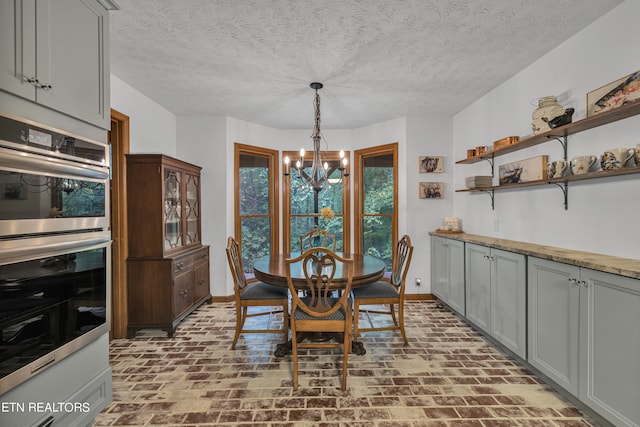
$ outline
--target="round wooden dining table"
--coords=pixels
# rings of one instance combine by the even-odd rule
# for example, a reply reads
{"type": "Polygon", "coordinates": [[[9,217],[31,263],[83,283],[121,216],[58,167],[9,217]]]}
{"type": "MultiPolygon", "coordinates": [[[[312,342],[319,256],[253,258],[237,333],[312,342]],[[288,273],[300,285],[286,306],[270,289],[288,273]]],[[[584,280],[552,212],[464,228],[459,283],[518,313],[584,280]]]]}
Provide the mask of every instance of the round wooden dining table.
{"type": "MultiPolygon", "coordinates": [[[[264,257],[254,261],[254,270],[255,278],[265,283],[281,287],[288,288],[286,259],[298,257],[300,252],[291,252],[264,257]]],[[[372,283],[379,280],[383,277],[386,266],[384,261],[375,257],[361,254],[336,252],[337,254],[345,258],[353,259],[353,267],[352,288],[372,283]]],[[[302,267],[297,267],[293,265],[292,270],[293,286],[302,290],[305,283],[302,267]]],[[[278,357],[282,357],[289,353],[291,348],[291,342],[278,344],[274,354],[278,357]]],[[[347,278],[342,276],[342,269],[338,267],[334,281],[337,290],[346,284],[347,278]]],[[[353,354],[363,355],[367,352],[361,342],[353,342],[352,348],[353,354]]],[[[298,340],[305,339],[326,340],[332,337],[326,334],[316,334],[312,336],[299,337],[298,340]]]]}
{"type": "MultiPolygon", "coordinates": [[[[291,252],[264,257],[254,261],[254,272],[256,279],[269,284],[286,288],[288,287],[287,280],[287,270],[286,259],[295,258],[301,254],[298,252],[291,252]]],[[[335,252],[344,258],[353,259],[353,269],[352,288],[375,282],[383,277],[386,265],[384,261],[376,257],[360,254],[335,252]]],[[[304,286],[304,279],[302,267],[292,266],[292,276],[294,287],[298,284],[304,286]]],[[[336,283],[338,289],[346,283],[347,278],[342,276],[342,270],[339,264],[336,271],[336,276],[333,281],[336,283]]]]}

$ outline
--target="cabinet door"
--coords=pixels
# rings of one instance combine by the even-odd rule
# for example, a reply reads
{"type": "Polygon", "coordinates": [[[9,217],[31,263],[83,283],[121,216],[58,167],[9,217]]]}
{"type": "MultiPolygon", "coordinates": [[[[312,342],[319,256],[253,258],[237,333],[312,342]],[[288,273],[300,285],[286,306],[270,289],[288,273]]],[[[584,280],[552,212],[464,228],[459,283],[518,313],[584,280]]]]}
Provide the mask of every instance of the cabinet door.
{"type": "Polygon", "coordinates": [[[194,270],[195,283],[194,284],[194,302],[197,302],[201,299],[210,295],[209,276],[209,262],[197,264],[195,265],[194,270]]]}
{"type": "Polygon", "coordinates": [[[31,100],[35,100],[36,88],[26,80],[36,77],[35,50],[35,18],[36,14],[35,0],[13,0],[0,2],[0,56],[2,63],[0,70],[0,89],[31,100]]]}
{"type": "Polygon", "coordinates": [[[580,272],[578,267],[532,257],[528,257],[528,362],[566,390],[577,396],[578,392],[578,364],[579,304],[580,287],[577,282],[580,272]]]}
{"type": "Polygon", "coordinates": [[[186,245],[198,243],[201,241],[200,232],[200,207],[199,203],[200,189],[200,181],[199,176],[187,173],[184,174],[185,192],[185,196],[184,211],[183,215],[185,223],[185,236],[184,241],[186,245]]]}
{"type": "Polygon", "coordinates": [[[640,426],[640,281],[615,275],[582,268],[581,277],[584,285],[581,289],[580,302],[581,331],[580,336],[580,399],[618,426],[640,426]]]}
{"type": "Polygon", "coordinates": [[[182,237],[183,233],[182,225],[183,213],[182,207],[183,203],[182,186],[182,178],[183,174],[179,171],[166,167],[163,174],[164,178],[163,192],[164,190],[163,209],[164,243],[164,248],[165,252],[180,249],[183,245],[183,241],[182,237]]]}
{"type": "Polygon", "coordinates": [[[174,293],[173,297],[174,301],[174,314],[173,318],[176,319],[190,308],[191,308],[194,302],[194,273],[193,268],[175,277],[174,282],[174,293]]]}
{"type": "Polygon", "coordinates": [[[450,307],[461,315],[465,315],[465,275],[464,252],[464,242],[450,239],[447,239],[448,265],[448,303],[450,307]]]}
{"type": "Polygon", "coordinates": [[[51,85],[51,89],[37,89],[36,99],[38,103],[106,129],[110,128],[109,96],[105,83],[109,77],[108,52],[108,12],[94,0],[37,0],[36,58],[38,79],[41,84],[51,85]]]}
{"type": "Polygon", "coordinates": [[[524,255],[500,250],[492,249],[490,257],[492,267],[491,280],[491,335],[521,358],[526,358],[526,261],[524,255]]]}
{"type": "Polygon", "coordinates": [[[474,244],[465,244],[465,264],[466,286],[465,298],[466,300],[466,316],[469,321],[486,332],[490,332],[491,271],[488,259],[490,255],[490,249],[486,247],[474,244]]]}
{"type": "Polygon", "coordinates": [[[432,236],[431,247],[431,279],[432,293],[443,302],[448,303],[448,256],[445,244],[446,244],[446,239],[435,236],[432,236]]]}

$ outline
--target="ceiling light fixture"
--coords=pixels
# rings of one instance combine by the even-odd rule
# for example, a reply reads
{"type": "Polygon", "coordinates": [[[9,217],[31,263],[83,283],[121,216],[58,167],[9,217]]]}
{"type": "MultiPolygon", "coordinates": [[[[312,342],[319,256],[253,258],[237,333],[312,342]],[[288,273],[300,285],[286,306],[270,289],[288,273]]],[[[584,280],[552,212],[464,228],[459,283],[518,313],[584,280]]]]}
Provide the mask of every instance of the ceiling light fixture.
{"type": "MultiPolygon", "coordinates": [[[[304,166],[305,154],[305,149],[300,149],[300,158],[296,161],[295,168],[297,172],[297,177],[303,186],[307,186],[318,192],[324,188],[331,185],[342,182],[342,178],[349,176],[347,165],[347,159],[344,155],[344,151],[340,150],[340,160],[338,166],[330,168],[328,162],[323,160],[321,149],[321,139],[323,139],[320,130],[320,98],[317,91],[323,87],[322,83],[315,82],[310,84],[310,87],[315,90],[314,106],[315,114],[315,124],[311,137],[313,141],[313,156],[310,170],[306,171],[304,166]],[[336,169],[341,173],[339,177],[330,177],[336,169]]],[[[287,155],[284,160],[284,176],[289,177],[291,173],[290,159],[287,155]]]]}

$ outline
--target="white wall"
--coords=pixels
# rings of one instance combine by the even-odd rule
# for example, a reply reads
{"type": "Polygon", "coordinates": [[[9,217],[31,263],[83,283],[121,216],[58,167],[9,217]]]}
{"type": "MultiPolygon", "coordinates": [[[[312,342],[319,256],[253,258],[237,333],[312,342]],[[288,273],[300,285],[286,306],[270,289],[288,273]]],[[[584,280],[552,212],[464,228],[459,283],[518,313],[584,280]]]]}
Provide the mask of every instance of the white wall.
{"type": "Polygon", "coordinates": [[[171,156],[175,156],[176,150],[176,116],[111,73],[111,108],[130,117],[130,153],[162,153],[171,156]]]}
{"type": "Polygon", "coordinates": [[[444,216],[451,216],[453,212],[453,185],[452,130],[452,118],[440,115],[432,115],[421,117],[408,117],[406,121],[406,165],[398,169],[404,172],[406,182],[405,191],[401,192],[407,200],[398,210],[407,218],[400,223],[405,225],[404,230],[400,229],[400,235],[407,233],[411,238],[414,249],[412,261],[407,275],[406,292],[412,294],[420,294],[431,293],[430,276],[431,241],[428,232],[437,229],[441,223],[444,216]],[[418,199],[418,182],[443,182],[445,193],[443,199],[418,199]],[[419,156],[444,156],[444,165],[442,173],[419,173],[419,156]],[[421,278],[421,284],[418,288],[415,283],[416,278],[421,278]]]}
{"type": "MultiPolygon", "coordinates": [[[[534,100],[547,95],[557,95],[562,105],[575,107],[574,121],[584,118],[587,92],[640,69],[640,57],[635,54],[640,33],[637,18],[640,14],[640,2],[627,1],[455,116],[453,120],[454,158],[465,159],[467,148],[488,144],[507,135],[531,135],[531,114],[535,107],[534,100]]],[[[624,177],[569,183],[568,210],[564,210],[562,192],[555,186],[545,186],[495,192],[495,211],[491,210],[489,197],[484,194],[454,193],[455,216],[463,217],[466,232],[638,259],[640,255],[640,247],[633,233],[640,206],[637,174],[624,177]]],[[[589,154],[598,156],[609,147],[635,147],[639,142],[640,116],[568,137],[568,158],[589,154]]],[[[540,155],[548,155],[549,161],[562,158],[562,149],[558,142],[552,142],[496,158],[496,172],[498,165],[540,155]]],[[[454,170],[454,185],[456,189],[464,188],[464,176],[490,174],[490,167],[486,161],[472,165],[455,165],[454,170]]]]}

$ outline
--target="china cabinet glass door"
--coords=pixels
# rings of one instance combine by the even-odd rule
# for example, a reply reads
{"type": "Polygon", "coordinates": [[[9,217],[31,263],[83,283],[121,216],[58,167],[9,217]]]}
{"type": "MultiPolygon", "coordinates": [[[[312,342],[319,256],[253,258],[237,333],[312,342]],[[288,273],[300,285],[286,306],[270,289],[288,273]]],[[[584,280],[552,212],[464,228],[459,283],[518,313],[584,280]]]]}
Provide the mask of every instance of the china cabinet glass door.
{"type": "Polygon", "coordinates": [[[164,174],[164,225],[165,229],[164,244],[165,250],[169,250],[174,249],[183,245],[182,238],[181,216],[182,212],[181,187],[181,177],[179,172],[169,169],[165,169],[164,174]]]}
{"type": "Polygon", "coordinates": [[[199,184],[199,180],[197,176],[186,174],[186,189],[185,212],[186,229],[185,244],[190,244],[200,242],[199,219],[199,184]]]}

